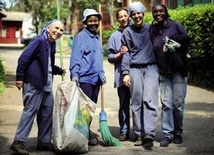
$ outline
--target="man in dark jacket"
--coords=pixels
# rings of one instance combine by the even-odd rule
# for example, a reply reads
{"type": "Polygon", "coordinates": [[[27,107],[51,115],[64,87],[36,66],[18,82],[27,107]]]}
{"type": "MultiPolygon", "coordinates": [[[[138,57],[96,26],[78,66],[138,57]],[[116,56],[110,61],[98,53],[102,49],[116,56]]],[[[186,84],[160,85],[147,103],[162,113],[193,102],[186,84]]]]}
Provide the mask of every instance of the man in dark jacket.
{"type": "Polygon", "coordinates": [[[29,154],[24,145],[30,133],[35,118],[37,115],[38,133],[38,139],[37,150],[53,150],[53,147],[51,143],[52,129],[52,112],[54,100],[52,90],[53,79],[53,75],[57,74],[61,75],[65,74],[66,70],[54,65],[55,61],[55,52],[56,45],[55,41],[61,37],[63,33],[63,23],[58,20],[52,20],[45,25],[43,29],[41,34],[34,38],[20,56],[18,60],[18,64],[16,72],[16,85],[19,90],[22,88],[23,90],[23,101],[24,107],[16,133],[14,139],[14,141],[10,148],[12,150],[19,154],[29,154]]]}

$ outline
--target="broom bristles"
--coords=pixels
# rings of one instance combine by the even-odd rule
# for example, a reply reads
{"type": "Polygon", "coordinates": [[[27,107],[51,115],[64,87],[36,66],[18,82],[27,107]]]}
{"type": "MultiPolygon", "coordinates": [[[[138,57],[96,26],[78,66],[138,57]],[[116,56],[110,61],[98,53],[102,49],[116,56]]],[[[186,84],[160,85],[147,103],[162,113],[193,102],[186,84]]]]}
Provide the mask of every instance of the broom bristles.
{"type": "Polygon", "coordinates": [[[108,146],[120,146],[120,141],[115,139],[111,134],[106,121],[100,121],[100,130],[104,144],[108,146]]]}

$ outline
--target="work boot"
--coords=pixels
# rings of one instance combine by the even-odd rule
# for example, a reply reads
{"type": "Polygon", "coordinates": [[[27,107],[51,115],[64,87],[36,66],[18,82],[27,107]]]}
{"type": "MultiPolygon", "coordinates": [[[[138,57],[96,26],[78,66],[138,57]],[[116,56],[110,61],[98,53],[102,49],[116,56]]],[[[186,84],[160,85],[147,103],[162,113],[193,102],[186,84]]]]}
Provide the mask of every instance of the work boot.
{"type": "Polygon", "coordinates": [[[129,137],[129,136],[125,134],[121,134],[119,138],[119,141],[125,141],[130,138],[129,137]]]}
{"type": "Polygon", "coordinates": [[[166,137],[165,137],[161,140],[160,145],[160,147],[168,147],[172,140],[170,138],[166,137]]]}
{"type": "Polygon", "coordinates": [[[180,135],[174,135],[173,139],[173,143],[177,144],[181,144],[182,142],[182,136],[180,135]]]}
{"type": "Polygon", "coordinates": [[[154,140],[154,136],[152,135],[145,135],[142,142],[142,147],[143,145],[144,149],[149,150],[151,150],[154,144],[153,145],[154,140]]]}
{"type": "Polygon", "coordinates": [[[23,155],[29,155],[29,152],[25,149],[24,142],[20,141],[14,141],[10,147],[10,149],[18,154],[23,155]]]}

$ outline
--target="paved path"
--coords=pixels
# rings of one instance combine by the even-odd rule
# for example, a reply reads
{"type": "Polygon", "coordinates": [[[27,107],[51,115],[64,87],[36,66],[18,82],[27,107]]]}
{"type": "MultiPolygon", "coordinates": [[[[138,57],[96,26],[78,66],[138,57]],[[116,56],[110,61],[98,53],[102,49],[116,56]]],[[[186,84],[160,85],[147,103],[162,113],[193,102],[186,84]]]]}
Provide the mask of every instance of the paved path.
{"type": "MultiPolygon", "coordinates": [[[[160,121],[159,121],[155,143],[152,151],[143,150],[143,147],[136,147],[132,144],[134,139],[132,131],[130,133],[131,136],[130,141],[123,142],[121,147],[105,147],[102,143],[102,139],[98,130],[99,126],[100,100],[99,100],[94,118],[91,127],[94,134],[98,136],[100,143],[98,146],[93,147],[89,147],[89,151],[86,155],[139,155],[144,154],[153,155],[160,154],[158,155],[180,154],[191,155],[196,154],[209,155],[214,154],[214,93],[197,87],[188,86],[188,90],[184,118],[184,123],[183,144],[179,145],[171,144],[166,148],[159,147],[159,141],[161,140],[160,121]]],[[[14,135],[22,110],[22,103],[21,92],[14,85],[16,64],[17,66],[17,60],[22,51],[19,49],[0,48],[0,56],[5,62],[7,76],[6,77],[6,86],[5,93],[0,96],[0,154],[3,155],[14,154],[8,149],[13,140],[14,135]]],[[[118,107],[118,99],[116,89],[113,89],[113,66],[106,61],[104,63],[107,79],[107,83],[104,87],[104,92],[105,110],[107,113],[107,120],[109,128],[113,136],[117,138],[119,137],[118,117],[117,115],[118,107]]],[[[35,151],[36,143],[37,126],[34,124],[32,131],[26,145],[27,149],[31,152],[30,155],[55,155],[58,153],[35,151]]],[[[69,80],[69,73],[68,69],[69,63],[69,57],[64,56],[64,65],[67,70],[67,75],[65,76],[65,80],[69,80]]],[[[55,75],[54,82],[54,91],[56,90],[56,86],[61,82],[61,77],[55,75]]],[[[60,64],[58,57],[55,63],[60,64]]],[[[160,109],[160,103],[158,108],[160,109]]],[[[160,115],[160,110],[159,111],[159,117],[160,115]]]]}

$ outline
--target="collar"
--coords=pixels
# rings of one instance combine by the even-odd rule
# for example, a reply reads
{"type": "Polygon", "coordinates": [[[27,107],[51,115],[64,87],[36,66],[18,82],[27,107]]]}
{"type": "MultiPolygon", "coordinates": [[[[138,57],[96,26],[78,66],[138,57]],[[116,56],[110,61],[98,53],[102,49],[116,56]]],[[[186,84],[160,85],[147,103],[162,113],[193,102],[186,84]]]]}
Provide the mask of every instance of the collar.
{"type": "Polygon", "coordinates": [[[51,45],[53,44],[51,43],[54,43],[49,41],[47,32],[43,33],[42,34],[44,35],[46,44],[51,45]]]}
{"type": "Polygon", "coordinates": [[[171,20],[167,19],[167,24],[162,26],[159,26],[158,23],[155,23],[152,27],[152,31],[160,35],[162,34],[162,30],[166,28],[170,27],[171,23],[171,20]]]}
{"type": "Polygon", "coordinates": [[[98,40],[99,36],[96,32],[96,34],[91,33],[90,31],[85,28],[83,30],[92,38],[97,38],[98,40]]]}
{"type": "Polygon", "coordinates": [[[168,18],[167,20],[167,24],[162,26],[164,27],[162,28],[166,28],[170,26],[170,22],[171,22],[168,18]]]}

